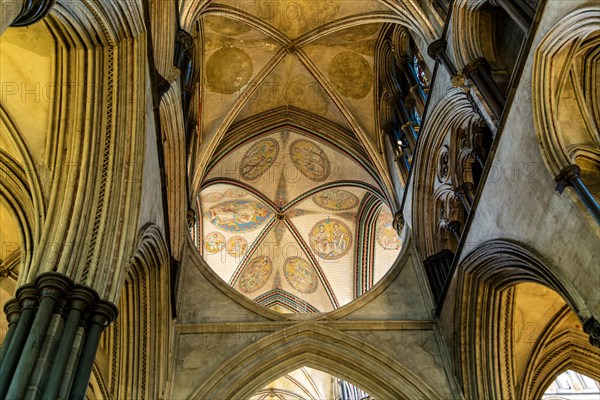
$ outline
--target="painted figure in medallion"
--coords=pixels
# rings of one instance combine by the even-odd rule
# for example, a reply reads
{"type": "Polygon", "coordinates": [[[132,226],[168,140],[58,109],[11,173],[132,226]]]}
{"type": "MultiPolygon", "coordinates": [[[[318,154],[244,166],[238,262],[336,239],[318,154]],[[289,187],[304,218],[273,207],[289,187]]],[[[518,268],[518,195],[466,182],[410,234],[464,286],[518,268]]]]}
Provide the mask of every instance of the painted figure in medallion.
{"type": "Polygon", "coordinates": [[[287,281],[293,288],[302,293],[307,294],[315,292],[318,286],[318,279],[315,269],[306,261],[299,257],[292,257],[287,259],[284,266],[284,275],[287,281]]]}
{"type": "Polygon", "coordinates": [[[234,236],[227,240],[225,248],[229,255],[235,258],[240,258],[246,253],[248,245],[246,239],[240,236],[234,236]]]}
{"type": "Polygon", "coordinates": [[[299,139],[290,144],[290,156],[296,168],[306,177],[316,182],[320,182],[326,180],[330,174],[330,163],[328,158],[324,151],[318,146],[310,141],[303,139],[299,139]]]}
{"type": "Polygon", "coordinates": [[[240,290],[245,293],[251,293],[260,289],[268,280],[272,272],[272,262],[270,258],[266,256],[258,256],[249,261],[240,277],[240,290]]]}
{"type": "Polygon", "coordinates": [[[217,232],[213,232],[206,235],[204,239],[204,247],[205,251],[209,254],[215,254],[221,251],[223,247],[225,242],[225,238],[221,233],[217,232]]]}
{"type": "Polygon", "coordinates": [[[349,251],[352,243],[350,230],[345,224],[338,220],[328,218],[325,220],[321,221],[314,226],[309,235],[310,243],[312,250],[320,257],[329,260],[339,259],[349,251]]]}
{"type": "Polygon", "coordinates": [[[276,161],[279,151],[279,145],[274,139],[268,138],[259,141],[250,147],[243,157],[240,167],[240,175],[245,179],[250,181],[258,178],[266,172],[276,161]]]}
{"type": "Polygon", "coordinates": [[[272,212],[264,205],[255,201],[245,200],[235,200],[221,203],[210,208],[205,214],[211,223],[220,228],[226,231],[233,232],[245,232],[254,230],[260,226],[272,216],[272,212]]]}
{"type": "Polygon", "coordinates": [[[359,201],[355,195],[345,190],[334,188],[317,193],[313,197],[313,201],[319,206],[327,210],[338,211],[348,210],[357,206],[359,201]]]}
{"type": "Polygon", "coordinates": [[[397,250],[401,248],[402,242],[396,231],[393,226],[393,218],[390,211],[386,207],[381,211],[377,221],[376,237],[378,244],[386,250],[397,250]]]}

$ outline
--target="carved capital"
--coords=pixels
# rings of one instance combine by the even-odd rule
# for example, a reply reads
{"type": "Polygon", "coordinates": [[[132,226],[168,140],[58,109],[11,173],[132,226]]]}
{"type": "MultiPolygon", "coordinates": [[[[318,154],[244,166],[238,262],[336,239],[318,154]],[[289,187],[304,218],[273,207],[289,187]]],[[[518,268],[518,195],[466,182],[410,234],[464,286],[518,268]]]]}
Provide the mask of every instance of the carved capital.
{"type": "Polygon", "coordinates": [[[584,322],[583,329],[590,337],[589,340],[591,344],[597,347],[600,347],[600,322],[593,317],[584,322]]]}
{"type": "Polygon", "coordinates": [[[50,272],[40,275],[36,280],[36,284],[41,299],[42,297],[50,297],[57,301],[64,296],[70,289],[73,283],[69,278],[62,274],[54,272],[50,272]]]}
{"type": "Polygon", "coordinates": [[[11,324],[17,322],[20,316],[20,306],[19,301],[15,298],[13,298],[6,303],[4,307],[4,311],[7,317],[7,320],[9,324],[11,324]]]}
{"type": "Polygon", "coordinates": [[[483,68],[484,69],[490,69],[490,65],[484,57],[480,57],[475,59],[468,64],[463,68],[462,75],[463,75],[468,78],[475,72],[476,72],[483,68]]]}
{"type": "Polygon", "coordinates": [[[94,290],[87,286],[76,284],[70,294],[70,308],[77,310],[83,313],[93,304],[97,302],[99,298],[98,294],[94,290]]]}
{"type": "Polygon", "coordinates": [[[38,297],[38,293],[35,285],[31,284],[26,285],[22,286],[16,291],[16,297],[19,302],[22,311],[23,310],[29,308],[35,308],[37,305],[38,297]]]}
{"type": "Polygon", "coordinates": [[[28,26],[34,23],[39,21],[46,16],[54,5],[56,0],[26,0],[20,13],[12,23],[11,26],[14,27],[21,27],[28,26]]]}
{"type": "Polygon", "coordinates": [[[445,52],[447,47],[447,43],[445,39],[439,39],[434,41],[428,46],[427,51],[428,55],[434,60],[438,60],[440,55],[445,52]]]}
{"type": "Polygon", "coordinates": [[[399,211],[394,215],[393,224],[394,228],[397,232],[399,236],[402,232],[404,228],[405,222],[404,216],[402,211],[399,211]]]}
{"type": "Polygon", "coordinates": [[[170,90],[171,84],[168,80],[161,75],[156,69],[154,75],[156,79],[157,88],[158,94],[159,99],[163,99],[161,98],[170,90]]]}
{"type": "Polygon", "coordinates": [[[194,227],[196,220],[196,211],[191,208],[189,208],[186,215],[187,219],[187,223],[188,229],[192,229],[194,227]]]}
{"type": "Polygon", "coordinates": [[[578,178],[580,173],[580,167],[575,164],[570,164],[563,168],[555,178],[556,183],[557,182],[556,189],[561,195],[567,186],[571,186],[574,180],[578,178]]]}
{"type": "Polygon", "coordinates": [[[118,312],[118,308],[113,304],[109,302],[104,300],[100,300],[94,307],[90,314],[89,320],[91,324],[96,324],[102,326],[103,328],[109,325],[113,321],[117,318],[118,312]]]}

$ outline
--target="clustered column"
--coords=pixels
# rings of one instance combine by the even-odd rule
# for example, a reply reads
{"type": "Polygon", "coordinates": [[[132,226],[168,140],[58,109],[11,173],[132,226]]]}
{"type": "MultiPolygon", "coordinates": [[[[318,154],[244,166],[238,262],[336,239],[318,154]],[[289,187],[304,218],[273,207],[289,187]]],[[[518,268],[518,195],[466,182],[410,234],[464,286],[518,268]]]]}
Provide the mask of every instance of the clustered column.
{"type": "Polygon", "coordinates": [[[84,399],[101,333],[116,318],[117,309],[113,304],[100,299],[97,293],[89,287],[73,283],[68,277],[58,273],[50,272],[39,276],[33,284],[23,286],[17,290],[16,297],[4,305],[9,325],[8,333],[0,351],[0,398],[54,399],[58,398],[84,399]]]}

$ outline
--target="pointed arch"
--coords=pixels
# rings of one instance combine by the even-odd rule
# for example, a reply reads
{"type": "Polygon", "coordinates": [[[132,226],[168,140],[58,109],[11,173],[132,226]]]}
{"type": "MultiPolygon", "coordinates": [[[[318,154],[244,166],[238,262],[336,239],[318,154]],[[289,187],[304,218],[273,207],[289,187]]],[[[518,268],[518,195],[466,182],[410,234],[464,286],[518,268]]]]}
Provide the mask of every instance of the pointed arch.
{"type": "Polygon", "coordinates": [[[424,381],[403,365],[369,345],[346,334],[311,323],[302,323],[279,331],[257,342],[228,360],[194,392],[191,399],[245,399],[282,374],[306,366],[352,381],[375,397],[385,399],[431,399],[441,399],[440,395],[424,381]]]}
{"type": "MultiPolygon", "coordinates": [[[[512,315],[515,304],[515,286],[524,283],[535,283],[550,289],[559,295],[581,321],[591,316],[584,301],[572,285],[533,250],[518,242],[498,239],[486,242],[467,255],[459,265],[456,278],[457,300],[454,316],[457,326],[456,360],[460,363],[457,372],[463,384],[463,390],[472,398],[505,398],[509,399],[538,398],[533,392],[540,394],[540,387],[532,384],[532,375],[560,373],[560,368],[540,368],[540,362],[547,363],[549,359],[542,357],[534,357],[528,361],[529,374],[526,378],[532,392],[526,392],[527,388],[522,387],[521,376],[516,376],[513,354],[513,330],[512,315]]],[[[589,343],[585,344],[585,336],[582,331],[568,337],[586,348],[589,353],[598,352],[589,343]]],[[[548,340],[540,349],[551,352],[552,340],[548,340]]],[[[569,352],[564,352],[560,360],[567,360],[569,352]]],[[[543,382],[550,378],[546,376],[536,376],[543,382]]],[[[599,355],[587,359],[596,362],[599,355]]],[[[553,345],[561,345],[559,340],[553,345]]]]}
{"type": "Polygon", "coordinates": [[[173,326],[170,320],[170,276],[167,245],[159,228],[153,224],[144,227],[140,233],[138,249],[131,261],[119,302],[119,317],[107,330],[104,335],[104,347],[109,359],[109,378],[106,386],[111,398],[135,398],[144,399],[163,398],[166,393],[166,384],[169,372],[171,348],[173,335],[173,326]]]}

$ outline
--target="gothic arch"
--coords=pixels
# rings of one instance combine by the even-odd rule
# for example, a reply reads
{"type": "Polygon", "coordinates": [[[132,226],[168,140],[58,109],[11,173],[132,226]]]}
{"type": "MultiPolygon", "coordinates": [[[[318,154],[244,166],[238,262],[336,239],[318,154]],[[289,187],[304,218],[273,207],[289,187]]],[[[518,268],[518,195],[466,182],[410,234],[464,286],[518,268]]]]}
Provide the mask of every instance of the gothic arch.
{"type": "Polygon", "coordinates": [[[142,229],[138,250],[131,261],[119,302],[119,317],[104,333],[103,348],[109,362],[109,371],[106,371],[106,391],[110,394],[110,398],[135,398],[144,399],[163,398],[167,392],[165,386],[168,377],[170,348],[172,339],[172,327],[170,321],[170,276],[167,247],[162,234],[157,226],[151,225],[142,229]]]}
{"type": "Polygon", "coordinates": [[[597,93],[596,82],[598,74],[599,54],[597,50],[600,43],[600,12],[594,5],[590,4],[571,13],[558,22],[544,37],[535,52],[533,71],[533,107],[535,130],[541,146],[542,157],[552,177],[558,177],[566,166],[574,164],[580,167],[582,180],[587,184],[593,181],[589,189],[595,197],[600,195],[600,137],[598,131],[600,124],[598,97],[590,94],[597,93]]]}
{"type": "MultiPolygon", "coordinates": [[[[414,206],[412,211],[413,229],[416,235],[415,244],[425,257],[435,254],[441,250],[438,232],[439,222],[436,217],[439,213],[437,209],[438,201],[432,196],[438,184],[437,171],[441,166],[439,162],[444,155],[442,147],[447,138],[453,141],[462,127],[473,125],[481,119],[473,110],[472,106],[463,93],[457,90],[450,90],[442,96],[440,100],[430,112],[418,143],[414,164],[413,178],[415,182],[415,189],[413,193],[413,202],[414,206]]],[[[447,174],[451,175],[456,166],[449,165],[450,159],[447,159],[447,174]]],[[[458,151],[448,149],[446,153],[449,157],[458,151]]],[[[448,192],[454,189],[448,185],[443,185],[448,192]]],[[[438,193],[437,199],[442,199],[442,194],[438,193]]]]}
{"type": "MultiPolygon", "coordinates": [[[[37,160],[38,165],[24,165],[26,173],[35,173],[36,167],[48,164],[44,190],[47,213],[43,214],[39,193],[33,204],[44,218],[39,227],[37,246],[19,277],[19,284],[31,282],[41,273],[55,270],[97,290],[103,298],[115,299],[119,294],[118,284],[127,262],[134,249],[138,213],[134,211],[139,205],[146,120],[142,111],[146,109],[145,91],[136,89],[146,85],[146,65],[140,61],[145,59],[146,49],[142,12],[137,3],[114,1],[100,3],[89,1],[74,2],[58,1],[44,21],[44,38],[56,45],[55,54],[51,62],[51,83],[47,94],[52,102],[43,161],[37,160]]],[[[23,132],[25,138],[31,133],[23,132]]]]}
{"type": "Polygon", "coordinates": [[[21,253],[19,260],[21,270],[28,267],[31,262],[32,254],[39,239],[45,215],[44,199],[37,166],[31,155],[23,138],[4,106],[0,104],[0,122],[7,141],[12,147],[12,153],[0,151],[0,193],[0,202],[10,211],[17,222],[20,231],[21,253]]]}
{"type": "Polygon", "coordinates": [[[558,314],[554,321],[548,326],[542,336],[538,339],[531,357],[533,361],[525,372],[523,380],[521,396],[524,400],[541,398],[544,392],[556,377],[567,370],[572,370],[590,377],[596,380],[600,380],[600,354],[594,347],[590,346],[587,335],[579,331],[560,331],[559,325],[568,318],[571,311],[566,305],[558,314]]]}
{"type": "Polygon", "coordinates": [[[184,118],[179,108],[181,104],[181,90],[176,80],[161,99],[159,111],[161,127],[160,131],[162,138],[166,180],[167,204],[169,216],[170,242],[170,247],[174,257],[180,261],[185,241],[183,239],[187,226],[186,216],[187,192],[186,172],[187,168],[186,163],[185,131],[184,118]]]}
{"type": "Polygon", "coordinates": [[[458,266],[457,285],[458,289],[455,313],[457,341],[456,347],[457,372],[463,384],[463,390],[468,398],[505,398],[509,399],[538,398],[550,383],[550,378],[565,369],[565,360],[580,360],[574,363],[579,366],[582,358],[588,363],[597,363],[600,359],[597,350],[586,341],[587,337],[581,330],[580,322],[591,316],[585,304],[575,289],[534,251],[519,243],[506,240],[494,240],[482,244],[468,255],[458,266]],[[543,334],[539,336],[525,367],[525,373],[519,374],[515,367],[513,311],[515,306],[516,288],[523,283],[534,283],[542,286],[557,294],[566,304],[543,334]],[[567,312],[576,320],[580,330],[569,333],[567,342],[572,343],[565,348],[564,335],[555,329],[557,322],[567,317],[567,312]],[[578,353],[578,346],[583,346],[588,357],[571,357],[578,353]],[[554,357],[557,361],[554,366],[543,366],[554,357]],[[552,352],[557,353],[550,358],[552,352]]]}
{"type": "Polygon", "coordinates": [[[292,371],[303,366],[308,366],[352,381],[377,398],[411,399],[441,399],[440,395],[424,381],[410,372],[408,368],[361,341],[337,331],[310,323],[303,323],[279,331],[257,342],[230,359],[191,395],[195,399],[241,399],[246,398],[283,373],[292,371]]]}

